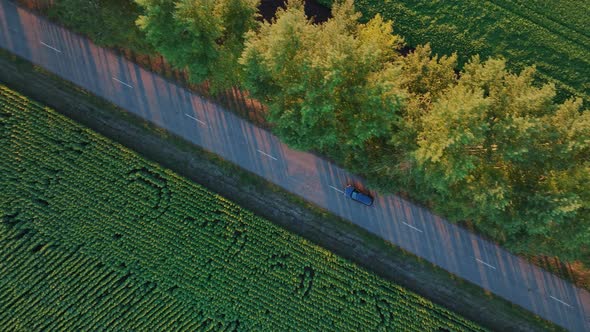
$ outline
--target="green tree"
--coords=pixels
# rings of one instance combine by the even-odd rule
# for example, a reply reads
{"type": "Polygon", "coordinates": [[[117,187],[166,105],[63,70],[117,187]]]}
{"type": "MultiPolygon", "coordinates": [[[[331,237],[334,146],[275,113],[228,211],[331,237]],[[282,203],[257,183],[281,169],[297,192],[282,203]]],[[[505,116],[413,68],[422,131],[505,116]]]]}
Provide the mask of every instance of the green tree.
{"type": "Polygon", "coordinates": [[[255,97],[264,101],[268,107],[268,120],[274,124],[277,134],[293,147],[301,149],[313,149],[343,156],[345,151],[360,150],[376,138],[386,136],[390,131],[393,118],[403,102],[404,95],[398,84],[399,69],[394,65],[402,39],[392,34],[392,22],[385,22],[379,15],[362,25],[357,22],[359,16],[354,10],[352,1],[348,0],[333,6],[333,18],[321,25],[313,25],[305,16],[302,1],[290,1],[286,10],[279,10],[273,23],[264,23],[258,34],[250,33],[241,60],[244,67],[244,84],[255,97]]]}
{"type": "Polygon", "coordinates": [[[191,81],[199,83],[209,79],[214,92],[240,83],[240,70],[237,60],[243,49],[245,32],[256,29],[257,23],[256,19],[259,0],[136,0],[139,5],[144,8],[145,14],[139,17],[136,23],[145,33],[149,42],[174,66],[188,70],[191,81]]]}
{"type": "Polygon", "coordinates": [[[86,1],[72,0],[57,0],[49,9],[49,16],[60,21],[63,24],[79,32],[89,36],[98,45],[109,47],[125,47],[137,52],[149,54],[153,52],[153,48],[145,39],[145,37],[135,24],[135,21],[142,11],[133,0],[90,0],[86,1]]]}

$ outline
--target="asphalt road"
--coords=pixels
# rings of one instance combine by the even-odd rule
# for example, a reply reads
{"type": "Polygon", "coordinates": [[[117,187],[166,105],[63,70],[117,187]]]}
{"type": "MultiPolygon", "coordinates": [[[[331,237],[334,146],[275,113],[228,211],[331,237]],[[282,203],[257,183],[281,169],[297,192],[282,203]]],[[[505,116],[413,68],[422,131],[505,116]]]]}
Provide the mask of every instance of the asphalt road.
{"type": "Polygon", "coordinates": [[[311,154],[291,150],[270,133],[247,122],[218,106],[106,50],[96,46],[88,40],[17,7],[9,0],[0,0],[0,47],[29,60],[62,77],[224,158],[314,203],[451,272],[572,331],[590,331],[590,293],[577,287],[483,239],[431,213],[426,209],[393,195],[377,196],[373,207],[366,207],[345,198],[342,192],[347,183],[362,183],[361,179],[326,161],[311,154]]]}

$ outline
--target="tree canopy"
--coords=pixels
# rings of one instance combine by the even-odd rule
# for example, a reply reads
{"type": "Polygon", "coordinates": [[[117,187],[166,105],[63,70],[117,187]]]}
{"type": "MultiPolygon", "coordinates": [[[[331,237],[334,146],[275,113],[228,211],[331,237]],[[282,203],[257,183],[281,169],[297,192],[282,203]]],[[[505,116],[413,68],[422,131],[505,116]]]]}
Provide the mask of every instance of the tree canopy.
{"type": "MultiPolygon", "coordinates": [[[[423,129],[418,135],[418,148],[415,152],[416,160],[441,201],[448,202],[440,205],[442,210],[458,219],[474,220],[480,228],[507,239],[512,247],[522,251],[542,253],[557,252],[542,243],[552,243],[572,241],[572,235],[565,231],[569,228],[580,230],[588,226],[588,204],[583,202],[590,189],[587,184],[580,183],[581,178],[587,177],[587,165],[590,128],[588,124],[589,111],[581,112],[581,100],[570,100],[562,104],[554,103],[555,90],[551,83],[538,87],[534,81],[535,69],[530,66],[517,75],[507,72],[504,59],[491,59],[482,62],[475,56],[465,67],[458,82],[437,99],[428,113],[423,116],[423,129]],[[577,186],[577,190],[564,190],[567,185],[577,186]],[[526,248],[534,242],[536,248],[526,248]]],[[[572,252],[561,251],[563,255],[572,255],[572,252]]],[[[581,251],[582,241],[575,247],[581,251]]]]}
{"type": "Polygon", "coordinates": [[[132,0],[89,0],[85,1],[73,0],[60,0],[58,1],[52,1],[48,11],[49,16],[58,19],[60,23],[90,37],[98,45],[110,47],[124,47],[144,54],[153,52],[151,44],[146,41],[144,35],[136,25],[134,21],[141,11],[141,8],[132,0]]]}
{"type": "Polygon", "coordinates": [[[263,24],[258,33],[249,33],[240,62],[244,67],[244,84],[254,96],[264,101],[269,109],[268,120],[275,125],[277,134],[294,148],[327,151],[359,149],[375,138],[388,135],[397,110],[402,106],[405,97],[398,84],[400,69],[392,61],[399,56],[396,50],[402,43],[402,38],[392,34],[392,24],[377,16],[364,24],[357,23],[358,16],[350,0],[335,5],[332,18],[320,25],[314,25],[305,16],[302,1],[290,1],[286,9],[278,11],[274,22],[263,24]]]}
{"type": "Polygon", "coordinates": [[[507,71],[505,59],[473,57],[461,70],[457,70],[457,55],[432,55],[429,45],[419,46],[404,57],[398,52],[404,40],[393,34],[392,23],[384,20],[378,15],[361,24],[351,1],[337,2],[333,8],[333,18],[320,25],[315,25],[305,17],[302,1],[290,1],[287,8],[278,12],[273,22],[263,24],[259,31],[248,33],[240,62],[243,67],[244,86],[268,106],[268,118],[281,138],[295,148],[324,152],[354,171],[361,172],[375,187],[386,190],[403,190],[420,199],[432,203],[436,210],[452,220],[470,220],[480,230],[519,252],[556,255],[566,259],[581,259],[590,264],[590,181],[590,119],[590,111],[582,111],[582,102],[573,98],[561,104],[555,102],[556,91],[552,84],[538,85],[535,67],[526,68],[517,74],[507,71]]]}
{"type": "Polygon", "coordinates": [[[258,6],[259,0],[135,0],[144,10],[144,14],[139,17],[136,23],[146,35],[147,40],[174,66],[187,69],[191,80],[198,83],[209,80],[214,91],[240,84],[240,72],[237,60],[242,51],[245,33],[256,28],[257,24],[258,6]]]}

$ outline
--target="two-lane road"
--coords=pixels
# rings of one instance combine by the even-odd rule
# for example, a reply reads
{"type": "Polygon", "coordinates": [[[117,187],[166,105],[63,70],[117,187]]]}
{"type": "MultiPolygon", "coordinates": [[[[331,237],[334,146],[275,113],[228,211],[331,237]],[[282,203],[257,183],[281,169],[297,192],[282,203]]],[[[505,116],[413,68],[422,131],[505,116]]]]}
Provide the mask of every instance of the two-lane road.
{"type": "Polygon", "coordinates": [[[590,331],[590,294],[510,253],[498,246],[444,220],[425,209],[394,195],[378,196],[373,207],[369,208],[346,199],[342,193],[345,184],[360,180],[342,169],[311,154],[291,150],[270,133],[247,122],[218,106],[106,50],[96,46],[88,40],[17,7],[8,0],[0,0],[0,47],[29,60],[66,79],[238,165],[318,205],[447,270],[572,331],[590,331]]]}

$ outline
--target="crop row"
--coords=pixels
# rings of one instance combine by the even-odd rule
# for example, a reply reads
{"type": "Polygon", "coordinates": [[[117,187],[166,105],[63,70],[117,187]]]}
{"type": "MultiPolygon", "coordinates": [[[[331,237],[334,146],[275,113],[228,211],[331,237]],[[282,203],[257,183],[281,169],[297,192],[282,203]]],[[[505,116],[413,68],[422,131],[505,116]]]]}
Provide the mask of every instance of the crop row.
{"type": "Polygon", "coordinates": [[[234,329],[257,330],[372,330],[435,331],[441,328],[456,331],[483,329],[479,326],[423,298],[377,276],[255,215],[223,197],[142,158],[133,152],[0,85],[0,173],[8,175],[1,179],[0,207],[2,236],[9,243],[0,249],[10,262],[0,267],[2,273],[12,271],[0,288],[5,292],[20,285],[21,292],[0,303],[0,312],[14,306],[13,314],[0,315],[0,324],[6,322],[31,329],[91,329],[97,325],[127,330],[158,323],[164,329],[193,329],[209,327],[215,330],[234,329]],[[51,322],[37,321],[21,315],[32,310],[40,317],[54,317],[51,322]]]}

